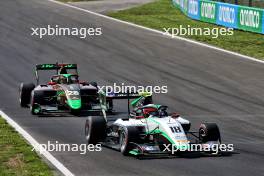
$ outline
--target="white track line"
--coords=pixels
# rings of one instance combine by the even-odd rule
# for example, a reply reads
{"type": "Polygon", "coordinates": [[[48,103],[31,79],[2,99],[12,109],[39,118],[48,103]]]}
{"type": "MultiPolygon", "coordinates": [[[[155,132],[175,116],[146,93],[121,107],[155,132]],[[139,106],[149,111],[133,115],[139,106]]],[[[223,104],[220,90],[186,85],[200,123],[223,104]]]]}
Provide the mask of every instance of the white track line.
{"type": "MultiPolygon", "coordinates": [[[[0,116],[6,120],[9,125],[10,125],[19,133],[36,149],[39,148],[40,144],[27,132],[13,120],[7,115],[2,111],[0,109],[0,116]]],[[[41,154],[43,156],[48,160],[61,172],[66,176],[74,176],[74,174],[72,173],[60,162],[52,155],[47,151],[42,151],[41,154]]]]}
{"type": "Polygon", "coordinates": [[[227,53],[233,55],[249,60],[261,63],[264,63],[264,60],[261,60],[248,56],[234,52],[230,51],[217,47],[203,43],[192,40],[185,38],[177,36],[176,35],[173,39],[170,34],[165,34],[161,31],[138,25],[133,23],[128,22],[117,19],[107,16],[94,12],[78,7],[65,3],[54,0],[47,0],[49,1],[58,4],[68,7],[84,12],[94,15],[111,20],[125,24],[139,28],[153,32],[160,34],[161,34],[164,36],[168,36],[172,39],[180,40],[184,41],[198,45],[209,48],[219,51],[227,53]]]}

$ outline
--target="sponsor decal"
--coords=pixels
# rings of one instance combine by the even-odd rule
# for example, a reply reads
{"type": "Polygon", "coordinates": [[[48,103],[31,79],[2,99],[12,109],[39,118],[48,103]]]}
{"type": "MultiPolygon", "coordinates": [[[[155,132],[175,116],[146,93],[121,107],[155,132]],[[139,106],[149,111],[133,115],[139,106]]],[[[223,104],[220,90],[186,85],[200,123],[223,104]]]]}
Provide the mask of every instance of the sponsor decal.
{"type": "Polygon", "coordinates": [[[238,11],[238,27],[241,29],[249,31],[258,32],[262,33],[262,24],[263,10],[252,8],[245,7],[239,6],[238,11]]]}
{"type": "Polygon", "coordinates": [[[196,20],[200,19],[200,12],[199,14],[200,10],[199,2],[201,1],[195,0],[189,0],[188,5],[188,16],[194,19],[198,19],[196,20]]]}
{"type": "Polygon", "coordinates": [[[237,6],[223,3],[218,3],[218,12],[217,19],[216,23],[224,26],[233,28],[237,28],[237,18],[238,8],[237,6]]]}
{"type": "Polygon", "coordinates": [[[212,23],[216,23],[216,3],[214,2],[205,1],[201,1],[200,6],[200,13],[201,21],[209,22],[212,23]]]}

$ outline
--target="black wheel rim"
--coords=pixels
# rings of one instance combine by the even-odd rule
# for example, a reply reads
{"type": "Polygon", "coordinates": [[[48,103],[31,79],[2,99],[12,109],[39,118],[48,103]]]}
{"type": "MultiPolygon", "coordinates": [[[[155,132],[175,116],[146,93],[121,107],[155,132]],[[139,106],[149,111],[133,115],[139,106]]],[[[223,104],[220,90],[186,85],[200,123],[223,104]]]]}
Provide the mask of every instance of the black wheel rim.
{"type": "Polygon", "coordinates": [[[206,135],[205,130],[204,129],[200,129],[200,135],[201,137],[205,137],[206,135]]]}

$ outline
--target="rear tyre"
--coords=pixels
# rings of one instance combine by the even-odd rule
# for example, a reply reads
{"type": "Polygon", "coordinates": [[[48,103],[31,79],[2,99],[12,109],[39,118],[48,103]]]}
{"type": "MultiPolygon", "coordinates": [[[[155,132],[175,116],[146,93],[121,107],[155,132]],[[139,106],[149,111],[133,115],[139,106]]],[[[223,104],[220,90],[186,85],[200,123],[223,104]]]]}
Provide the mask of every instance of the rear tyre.
{"type": "Polygon", "coordinates": [[[85,135],[87,142],[87,144],[95,144],[99,142],[104,140],[106,136],[106,122],[104,117],[102,116],[91,116],[86,120],[85,127],[85,135]]]}
{"type": "Polygon", "coordinates": [[[120,132],[119,138],[120,148],[121,153],[126,156],[130,153],[128,152],[133,149],[133,144],[130,143],[132,142],[136,143],[139,142],[140,136],[139,137],[139,132],[136,127],[130,126],[128,127],[123,127],[120,132]]]}
{"type": "Polygon", "coordinates": [[[20,98],[19,99],[21,108],[22,107],[27,107],[30,103],[31,93],[32,91],[35,87],[36,86],[32,83],[24,84],[26,83],[21,83],[20,86],[19,90],[19,94],[20,98]]]}
{"type": "Polygon", "coordinates": [[[205,143],[211,141],[219,141],[221,144],[221,138],[219,129],[217,125],[218,124],[212,123],[202,123],[200,126],[199,130],[200,142],[205,143]]]}
{"type": "Polygon", "coordinates": [[[92,81],[91,83],[90,81],[90,85],[91,85],[97,88],[98,85],[97,82],[92,81]]]}

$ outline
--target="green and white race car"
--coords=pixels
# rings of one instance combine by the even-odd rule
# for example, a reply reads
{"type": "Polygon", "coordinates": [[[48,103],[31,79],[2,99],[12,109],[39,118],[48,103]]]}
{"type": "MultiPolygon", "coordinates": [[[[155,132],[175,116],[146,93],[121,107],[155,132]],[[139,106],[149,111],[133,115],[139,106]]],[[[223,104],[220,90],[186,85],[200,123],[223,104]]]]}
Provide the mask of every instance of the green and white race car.
{"type": "Polygon", "coordinates": [[[108,147],[121,151],[122,154],[127,155],[145,156],[148,155],[160,155],[164,154],[168,155],[190,151],[191,143],[199,144],[201,148],[207,147],[207,152],[212,153],[215,146],[221,143],[221,139],[218,126],[214,123],[202,123],[197,132],[190,131],[191,123],[176,113],[168,114],[167,111],[167,106],[152,104],[151,94],[147,93],[143,93],[141,96],[131,102],[133,108],[128,117],[123,118],[119,118],[113,121],[101,116],[97,117],[88,117],[85,123],[85,135],[88,144],[93,144],[100,143],[108,147]],[[195,139],[193,143],[192,137],[195,139]]]}

